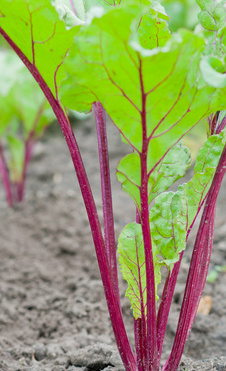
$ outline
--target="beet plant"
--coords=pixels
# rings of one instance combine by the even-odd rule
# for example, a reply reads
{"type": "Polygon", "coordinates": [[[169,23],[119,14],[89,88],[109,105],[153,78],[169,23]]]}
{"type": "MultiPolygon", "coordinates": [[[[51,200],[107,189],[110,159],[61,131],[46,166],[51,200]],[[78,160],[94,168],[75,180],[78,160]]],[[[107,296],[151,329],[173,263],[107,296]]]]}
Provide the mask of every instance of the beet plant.
{"type": "Polygon", "coordinates": [[[225,58],[226,44],[226,11],[224,1],[196,0],[200,7],[199,20],[200,24],[194,33],[185,29],[171,35],[168,26],[168,16],[157,0],[85,0],[56,0],[52,2],[44,0],[2,0],[0,7],[0,32],[24,63],[39,85],[50,104],[64,134],[79,182],[89,220],[109,312],[116,341],[126,371],[156,371],[160,369],[162,350],[168,317],[178,273],[188,237],[197,216],[201,212],[201,219],[196,238],[175,338],[169,358],[161,369],[175,371],[178,367],[185,344],[193,323],[208,271],[213,240],[216,201],[226,168],[225,126],[226,92],[225,58]],[[105,110],[119,130],[123,141],[128,144],[128,155],[121,160],[117,168],[117,178],[134,203],[134,222],[127,225],[120,235],[118,245],[119,261],[123,277],[128,283],[127,295],[131,303],[134,319],[135,353],[131,346],[125,329],[120,305],[110,175],[105,110]],[[102,229],[91,189],[76,140],[64,107],[87,113],[93,108],[96,120],[101,179],[104,232],[102,229]],[[192,180],[179,186],[176,192],[167,190],[175,181],[183,177],[190,164],[190,152],[182,143],[182,138],[201,121],[208,118],[207,139],[198,155],[192,180]],[[162,294],[158,289],[163,269],[168,271],[162,294]]]}
{"type": "Polygon", "coordinates": [[[48,103],[32,77],[24,66],[14,52],[7,50],[2,50],[0,54],[0,67],[1,65],[0,86],[0,173],[8,205],[12,206],[24,199],[26,178],[28,165],[31,159],[34,146],[43,134],[46,128],[54,117],[51,109],[48,103]]]}

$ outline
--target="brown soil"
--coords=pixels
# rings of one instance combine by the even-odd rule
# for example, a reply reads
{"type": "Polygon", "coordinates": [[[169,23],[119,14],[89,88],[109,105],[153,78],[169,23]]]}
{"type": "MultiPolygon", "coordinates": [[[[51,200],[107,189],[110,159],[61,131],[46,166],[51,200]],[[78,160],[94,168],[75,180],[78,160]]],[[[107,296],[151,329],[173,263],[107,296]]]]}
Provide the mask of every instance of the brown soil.
{"type": "MultiPolygon", "coordinates": [[[[14,209],[8,209],[5,204],[3,190],[0,188],[0,248],[1,252],[0,275],[0,371],[54,371],[123,370],[114,345],[114,340],[109,319],[87,218],[70,158],[63,137],[57,128],[51,127],[43,141],[37,145],[28,176],[26,203],[14,209]],[[91,347],[82,351],[87,345],[91,347]]],[[[213,361],[192,363],[184,358],[180,370],[226,370],[226,359],[217,357],[225,356],[226,342],[226,273],[219,273],[218,278],[211,284],[207,282],[204,294],[212,296],[213,304],[209,315],[198,314],[185,350],[185,355],[197,360],[215,357],[213,361]]],[[[125,193],[121,189],[115,177],[115,168],[119,160],[127,152],[127,146],[122,143],[115,128],[110,124],[109,131],[110,154],[112,174],[116,232],[117,236],[127,223],[134,220],[134,206],[125,193]]],[[[75,130],[82,152],[99,211],[101,210],[100,186],[95,135],[92,119],[75,124],[75,130]]],[[[218,202],[215,237],[210,269],[214,270],[216,266],[226,265],[226,200],[225,196],[226,178],[218,202]]],[[[183,261],[178,284],[176,288],[172,310],[170,315],[165,346],[163,354],[163,361],[168,356],[174,335],[189,262],[189,255],[194,239],[194,232],[189,240],[187,253],[183,261]]],[[[121,301],[129,336],[133,344],[133,321],[129,301],[124,297],[126,286],[120,277],[121,301]]]]}

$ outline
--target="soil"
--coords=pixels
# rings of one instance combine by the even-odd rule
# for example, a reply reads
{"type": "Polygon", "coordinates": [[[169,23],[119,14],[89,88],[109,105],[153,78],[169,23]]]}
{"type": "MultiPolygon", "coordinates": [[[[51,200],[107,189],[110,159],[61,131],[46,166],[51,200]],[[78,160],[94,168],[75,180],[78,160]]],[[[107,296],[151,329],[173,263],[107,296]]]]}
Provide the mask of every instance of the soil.
{"type": "MultiPolygon", "coordinates": [[[[123,367],[116,349],[109,319],[88,222],[71,160],[66,145],[57,125],[53,125],[48,131],[42,141],[37,144],[28,175],[26,201],[14,209],[7,208],[4,198],[4,192],[0,188],[0,249],[1,253],[0,270],[0,371],[86,371],[91,370],[122,371],[123,367]]],[[[180,370],[226,370],[226,273],[220,272],[214,283],[206,283],[204,294],[212,297],[213,302],[209,315],[198,314],[184,352],[180,370]]],[[[121,189],[115,177],[115,169],[118,162],[127,152],[127,146],[120,141],[119,135],[113,125],[108,126],[113,189],[116,232],[118,236],[123,227],[135,217],[134,206],[128,197],[121,189]]],[[[96,139],[93,119],[75,123],[74,129],[80,145],[91,184],[94,190],[98,211],[101,211],[100,183],[98,167],[96,139]]],[[[210,270],[215,271],[216,267],[226,265],[226,196],[226,178],[218,200],[215,237],[210,270]]],[[[191,233],[187,251],[183,260],[178,284],[176,288],[168,325],[163,356],[163,362],[169,354],[175,332],[193,242],[195,234],[191,233]]],[[[126,285],[120,275],[120,287],[122,308],[129,337],[133,345],[133,320],[129,302],[125,297],[126,285]]]]}

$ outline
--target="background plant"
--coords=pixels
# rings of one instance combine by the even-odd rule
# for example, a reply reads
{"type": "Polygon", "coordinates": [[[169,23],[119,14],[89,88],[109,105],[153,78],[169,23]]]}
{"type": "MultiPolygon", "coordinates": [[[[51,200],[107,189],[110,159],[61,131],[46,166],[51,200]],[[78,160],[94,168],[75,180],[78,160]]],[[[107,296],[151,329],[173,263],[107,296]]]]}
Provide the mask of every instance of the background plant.
{"type": "Polygon", "coordinates": [[[225,57],[225,22],[226,14],[224,2],[199,1],[201,11],[199,18],[204,29],[198,33],[182,30],[172,37],[168,28],[168,16],[157,1],[97,1],[93,9],[90,2],[55,1],[56,8],[67,27],[67,29],[50,3],[30,0],[3,0],[1,5],[0,32],[23,61],[44,92],[62,128],[75,167],[88,215],[115,337],[126,370],[154,371],[159,369],[167,320],[180,264],[188,235],[201,208],[205,204],[195,244],[176,335],[171,354],[161,370],[176,370],[194,319],[207,274],[213,238],[215,207],[217,197],[226,167],[225,131],[225,116],[219,112],[226,108],[225,57]],[[119,298],[114,230],[106,131],[105,109],[130,148],[127,156],[121,160],[117,169],[117,176],[123,188],[131,197],[135,204],[136,221],[126,226],[119,238],[120,263],[123,275],[129,284],[127,294],[133,307],[136,351],[136,357],[131,347],[124,327],[119,298]],[[87,112],[94,106],[98,138],[103,206],[104,234],[101,229],[92,193],[77,144],[63,104],[78,111],[87,112]],[[178,188],[177,192],[167,192],[168,188],[183,175],[190,164],[190,153],[180,140],[205,117],[209,117],[208,138],[198,156],[192,180],[178,188]],[[168,273],[158,308],[156,304],[162,267],[167,268],[168,273]]]}
{"type": "Polygon", "coordinates": [[[33,150],[35,144],[42,136],[46,128],[53,119],[52,111],[48,103],[32,77],[15,54],[15,53],[6,49],[1,51],[0,56],[0,118],[0,172],[7,200],[9,206],[22,201],[24,197],[27,171],[28,165],[31,159],[33,150]]]}

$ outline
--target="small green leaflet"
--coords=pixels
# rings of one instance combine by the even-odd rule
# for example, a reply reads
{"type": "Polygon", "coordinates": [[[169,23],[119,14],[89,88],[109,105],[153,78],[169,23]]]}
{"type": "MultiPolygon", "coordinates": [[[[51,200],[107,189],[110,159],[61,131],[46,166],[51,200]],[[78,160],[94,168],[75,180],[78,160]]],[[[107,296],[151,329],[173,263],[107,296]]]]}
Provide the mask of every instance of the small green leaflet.
{"type": "Polygon", "coordinates": [[[178,192],[163,193],[157,197],[155,203],[150,212],[150,219],[151,233],[153,241],[158,248],[158,253],[163,259],[164,263],[170,266],[178,260],[179,254],[185,247],[187,233],[192,225],[206,196],[211,185],[214,174],[225,144],[225,133],[209,137],[199,152],[194,170],[194,176],[189,182],[178,187],[178,192]]]}
{"type": "Polygon", "coordinates": [[[181,216],[183,209],[183,205],[182,201],[180,197],[177,193],[171,192],[167,192],[169,193],[164,193],[157,197],[154,205],[150,212],[150,226],[152,239],[154,245],[158,247],[157,253],[162,257],[164,262],[167,266],[171,266],[178,260],[179,256],[179,252],[185,249],[187,231],[186,230],[186,224],[183,217],[181,221],[181,216]]]}
{"type": "MultiPolygon", "coordinates": [[[[157,167],[150,173],[148,185],[149,203],[159,194],[165,191],[177,180],[185,175],[185,171],[190,165],[191,159],[189,150],[181,142],[172,148],[166,155],[157,167]]],[[[117,178],[122,184],[122,189],[127,192],[134,201],[138,209],[140,209],[140,194],[139,190],[141,183],[141,175],[140,158],[137,152],[126,156],[121,160],[117,168],[117,178]]]]}
{"type": "Polygon", "coordinates": [[[70,30],[66,30],[64,22],[60,20],[57,12],[51,4],[51,0],[1,0],[0,7],[0,26],[21,50],[33,65],[35,65],[47,84],[50,88],[54,96],[58,97],[58,85],[65,76],[63,65],[65,57],[73,42],[73,38],[79,28],[75,27],[70,30]]]}
{"type": "MultiPolygon", "coordinates": [[[[146,285],[145,262],[145,257],[142,232],[141,225],[136,223],[129,223],[125,228],[120,235],[118,245],[119,261],[123,277],[128,283],[128,288],[126,294],[130,301],[133,309],[133,314],[136,319],[141,318],[142,314],[146,315],[146,285]]],[[[161,280],[160,269],[161,265],[156,257],[156,253],[154,259],[155,275],[155,279],[156,293],[157,291],[157,287],[161,280]]],[[[156,295],[156,300],[158,298],[156,295]]]]}

